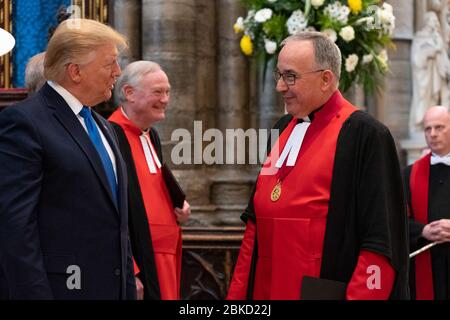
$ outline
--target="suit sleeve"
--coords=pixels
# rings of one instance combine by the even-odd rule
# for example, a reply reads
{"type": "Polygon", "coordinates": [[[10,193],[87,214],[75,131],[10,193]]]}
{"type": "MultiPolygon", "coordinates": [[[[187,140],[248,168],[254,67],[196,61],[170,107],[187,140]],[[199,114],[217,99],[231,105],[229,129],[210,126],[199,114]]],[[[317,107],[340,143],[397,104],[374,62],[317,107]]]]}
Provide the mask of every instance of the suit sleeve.
{"type": "Polygon", "coordinates": [[[43,176],[42,160],[43,154],[38,133],[25,114],[15,107],[9,107],[0,114],[0,244],[0,260],[9,290],[9,298],[14,299],[53,299],[52,293],[49,284],[43,260],[38,229],[38,206],[43,176]]]}
{"type": "Polygon", "coordinates": [[[249,277],[253,252],[256,233],[256,226],[250,218],[247,222],[246,229],[240,250],[238,258],[234,271],[233,276],[227,297],[228,300],[245,300],[247,296],[247,290],[249,281],[249,277]]]}
{"type": "Polygon", "coordinates": [[[127,266],[127,289],[126,294],[127,296],[127,300],[136,300],[137,298],[136,286],[135,273],[134,264],[134,260],[132,257],[131,244],[129,240],[128,241],[128,245],[127,266]]]}

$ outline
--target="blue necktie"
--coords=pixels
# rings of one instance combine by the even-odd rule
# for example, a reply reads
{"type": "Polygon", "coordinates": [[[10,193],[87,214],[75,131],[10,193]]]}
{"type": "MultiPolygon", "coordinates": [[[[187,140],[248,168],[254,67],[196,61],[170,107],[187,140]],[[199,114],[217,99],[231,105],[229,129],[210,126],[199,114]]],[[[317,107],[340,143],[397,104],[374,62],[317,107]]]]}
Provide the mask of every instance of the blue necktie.
{"type": "Polygon", "coordinates": [[[112,163],[107,151],[103,143],[99,132],[91,113],[91,111],[88,107],[84,106],[80,112],[80,116],[84,119],[87,129],[89,136],[97,151],[101,159],[112,193],[116,205],[117,207],[117,185],[114,171],[112,163]]]}

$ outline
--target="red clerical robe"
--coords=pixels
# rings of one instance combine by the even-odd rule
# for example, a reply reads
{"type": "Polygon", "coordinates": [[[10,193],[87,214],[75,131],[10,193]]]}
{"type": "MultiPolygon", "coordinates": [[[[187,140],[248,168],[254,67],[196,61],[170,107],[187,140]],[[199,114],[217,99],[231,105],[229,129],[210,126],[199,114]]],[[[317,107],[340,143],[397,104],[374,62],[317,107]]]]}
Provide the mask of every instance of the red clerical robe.
{"type": "MultiPolygon", "coordinates": [[[[414,163],[411,170],[410,183],[409,187],[411,195],[411,210],[412,218],[425,225],[429,223],[428,218],[428,207],[430,164],[431,152],[414,163]]],[[[418,300],[433,300],[434,298],[433,278],[432,273],[431,251],[428,250],[415,257],[415,276],[416,298],[418,300]]]]}
{"type": "MultiPolygon", "coordinates": [[[[156,167],[157,173],[151,173],[149,170],[140,138],[143,132],[126,117],[119,107],[111,116],[109,120],[118,124],[123,130],[129,143],[139,183],[139,188],[141,192],[148,220],[153,248],[161,299],[166,300],[172,300],[179,299],[181,267],[181,250],[182,246],[181,229],[178,225],[173,210],[172,202],[162,175],[160,168],[156,167]]],[[[136,275],[139,271],[135,263],[136,275]]],[[[147,139],[148,143],[151,143],[150,139],[147,139]]]]}
{"type": "MultiPolygon", "coordinates": [[[[258,255],[254,279],[253,299],[300,299],[303,276],[320,277],[324,238],[326,229],[334,162],[338,135],[344,122],[357,109],[336,92],[328,102],[318,111],[314,113],[314,118],[305,135],[295,165],[290,168],[284,165],[274,174],[265,174],[265,169],[276,163],[290,135],[297,123],[297,119],[292,119],[277,141],[279,152],[271,152],[257,181],[253,202],[257,225],[252,221],[248,221],[240,253],[227,299],[246,299],[255,235],[258,243],[258,255]],[[281,195],[278,201],[271,201],[271,194],[274,187],[281,179],[281,195]]],[[[368,250],[362,250],[359,255],[357,266],[347,287],[346,299],[388,299],[395,277],[395,272],[385,257],[368,250]],[[367,268],[372,265],[380,266],[381,273],[381,289],[371,290],[367,284],[368,275],[367,268]]]]}

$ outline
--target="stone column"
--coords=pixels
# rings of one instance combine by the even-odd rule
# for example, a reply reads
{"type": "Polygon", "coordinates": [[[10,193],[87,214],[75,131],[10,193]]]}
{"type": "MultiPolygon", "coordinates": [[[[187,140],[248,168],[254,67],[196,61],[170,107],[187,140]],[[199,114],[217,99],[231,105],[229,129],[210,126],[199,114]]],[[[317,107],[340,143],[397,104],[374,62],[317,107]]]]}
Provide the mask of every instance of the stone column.
{"type": "Polygon", "coordinates": [[[428,0],[416,0],[414,3],[415,18],[414,25],[414,31],[417,31],[421,29],[424,25],[424,16],[427,10],[428,10],[427,5],[428,0]]]}
{"type": "Polygon", "coordinates": [[[285,111],[284,108],[284,104],[282,100],[281,95],[276,92],[276,86],[273,77],[273,71],[276,67],[275,63],[275,59],[271,59],[268,63],[265,74],[264,73],[264,66],[262,63],[257,66],[257,82],[256,86],[257,94],[258,116],[258,124],[259,128],[270,129],[285,111]]]}
{"type": "Polygon", "coordinates": [[[196,58],[197,62],[196,75],[196,87],[197,93],[196,98],[197,102],[196,115],[196,120],[202,121],[204,128],[215,127],[215,109],[217,102],[217,64],[216,60],[217,50],[217,33],[216,12],[216,2],[209,0],[196,0],[196,11],[197,17],[202,17],[196,21],[196,58]]]}
{"type": "Polygon", "coordinates": [[[118,0],[112,2],[112,18],[111,25],[119,32],[125,35],[129,41],[129,51],[121,56],[120,66],[124,67],[131,62],[141,59],[141,33],[140,35],[141,27],[141,1],[137,0],[118,0]]]}
{"type": "Polygon", "coordinates": [[[241,222],[239,218],[248,201],[252,184],[254,178],[248,175],[248,157],[249,141],[245,140],[245,149],[242,143],[239,147],[238,140],[234,138],[230,139],[226,134],[227,130],[240,129],[246,131],[249,126],[249,65],[248,60],[240,51],[239,43],[240,35],[236,35],[233,30],[233,25],[238,17],[246,13],[237,0],[217,0],[217,7],[218,55],[217,59],[218,69],[217,89],[216,128],[222,132],[224,137],[224,163],[230,154],[230,146],[234,145],[234,153],[233,164],[216,165],[217,170],[213,177],[213,182],[211,188],[211,201],[216,207],[216,216],[218,224],[237,224],[241,222]],[[238,147],[245,151],[247,156],[244,164],[237,164],[237,155],[238,147]]]}
{"type": "MultiPolygon", "coordinates": [[[[409,132],[408,126],[410,107],[412,96],[411,46],[414,30],[415,4],[413,0],[394,0],[390,2],[394,9],[394,14],[396,17],[396,26],[394,34],[394,42],[396,46],[396,50],[389,50],[390,66],[392,73],[385,78],[385,87],[384,94],[378,107],[378,113],[383,116],[379,119],[388,126],[397,142],[399,151],[410,145],[401,139],[408,138],[409,132]]],[[[402,164],[406,164],[408,158],[407,154],[401,153],[401,158],[402,164]]]]}
{"type": "Polygon", "coordinates": [[[170,104],[166,114],[166,120],[157,126],[163,141],[167,142],[170,138],[172,131],[177,128],[185,128],[193,132],[193,122],[195,118],[197,89],[196,82],[196,25],[197,17],[195,2],[191,0],[142,0],[142,59],[158,62],[167,73],[172,87],[172,92],[170,104]]]}
{"type": "Polygon", "coordinates": [[[224,130],[228,128],[245,128],[248,124],[247,120],[249,96],[248,91],[249,81],[249,71],[247,59],[240,51],[239,42],[239,35],[234,35],[233,26],[237,17],[245,13],[235,0],[218,0],[218,75],[217,92],[218,96],[216,118],[217,126],[220,130],[224,130]]]}
{"type": "Polygon", "coordinates": [[[212,72],[213,80],[204,78],[211,68],[211,52],[206,53],[211,47],[210,41],[214,40],[213,34],[214,26],[214,14],[213,7],[205,1],[198,1],[205,15],[200,17],[196,1],[189,0],[142,0],[142,57],[146,60],[151,60],[159,63],[168,75],[171,85],[171,98],[166,114],[166,119],[155,126],[160,134],[163,150],[163,159],[173,170],[185,192],[192,208],[193,214],[190,223],[208,225],[209,221],[202,221],[201,216],[209,204],[209,176],[203,172],[203,166],[194,164],[194,157],[201,157],[201,131],[198,137],[194,136],[194,123],[196,119],[197,105],[200,100],[203,109],[210,104],[204,100],[204,95],[214,96],[216,92],[202,93],[200,99],[197,94],[206,88],[199,90],[198,85],[214,83],[214,71],[212,72]],[[171,141],[172,134],[176,128],[188,133],[190,140],[184,141],[184,146],[189,149],[191,154],[188,164],[173,165],[172,150],[180,141],[171,141]],[[200,56],[205,57],[207,61],[206,68],[198,58],[197,47],[205,34],[207,33],[206,48],[199,51],[200,56]],[[197,33],[201,24],[207,32],[201,34],[197,33]],[[193,143],[200,138],[200,145],[193,143]],[[202,68],[207,70],[198,71],[202,68]],[[195,153],[200,148],[200,152],[195,153]]]}

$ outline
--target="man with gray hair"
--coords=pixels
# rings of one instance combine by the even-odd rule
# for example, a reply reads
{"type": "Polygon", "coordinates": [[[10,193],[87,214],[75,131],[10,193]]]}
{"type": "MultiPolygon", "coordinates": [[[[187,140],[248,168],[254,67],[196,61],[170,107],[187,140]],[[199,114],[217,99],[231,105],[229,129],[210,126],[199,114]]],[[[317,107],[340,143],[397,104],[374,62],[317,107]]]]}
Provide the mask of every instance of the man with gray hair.
{"type": "Polygon", "coordinates": [[[96,21],[85,19],[69,19],[59,25],[48,44],[45,59],[44,71],[47,82],[39,91],[24,101],[1,112],[0,119],[0,298],[13,299],[80,299],[84,300],[99,299],[115,300],[120,299],[136,299],[136,290],[128,235],[127,178],[125,166],[115,139],[114,131],[108,122],[92,110],[93,106],[109,99],[115,82],[121,71],[117,61],[120,49],[127,46],[125,38],[113,29],[96,21]]]}
{"type": "Polygon", "coordinates": [[[45,84],[46,80],[44,76],[44,67],[45,51],[37,54],[30,58],[27,64],[25,71],[25,86],[28,90],[28,95],[32,95],[36,92],[45,84]]]}
{"type": "Polygon", "coordinates": [[[400,170],[394,141],[386,127],[344,99],[338,89],[341,66],[341,56],[339,48],[323,34],[316,32],[305,32],[289,37],[283,42],[274,74],[277,91],[283,96],[287,113],[274,127],[280,130],[279,137],[272,148],[258,178],[248,206],[241,217],[247,226],[228,295],[229,299],[408,299],[407,270],[407,217],[400,170]]]}
{"type": "Polygon", "coordinates": [[[431,248],[417,255],[411,263],[411,295],[413,299],[422,300],[450,300],[450,169],[450,114],[447,106],[433,106],[427,110],[423,119],[424,132],[427,144],[431,151],[413,164],[405,169],[405,184],[410,212],[409,229],[411,251],[415,251],[430,244],[436,244],[431,248]]]}
{"type": "Polygon", "coordinates": [[[121,151],[127,164],[129,180],[129,209],[130,235],[135,265],[135,270],[138,299],[150,299],[175,300],[180,298],[181,252],[181,230],[178,224],[186,221],[190,214],[190,206],[183,198],[178,204],[171,197],[171,185],[167,185],[164,175],[164,170],[169,170],[163,163],[161,145],[158,134],[154,127],[156,123],[165,119],[165,113],[170,97],[170,85],[167,75],[158,64],[150,61],[136,61],[127,66],[118,80],[115,93],[120,104],[119,108],[113,113],[109,119],[113,124],[117,134],[121,151]]]}

